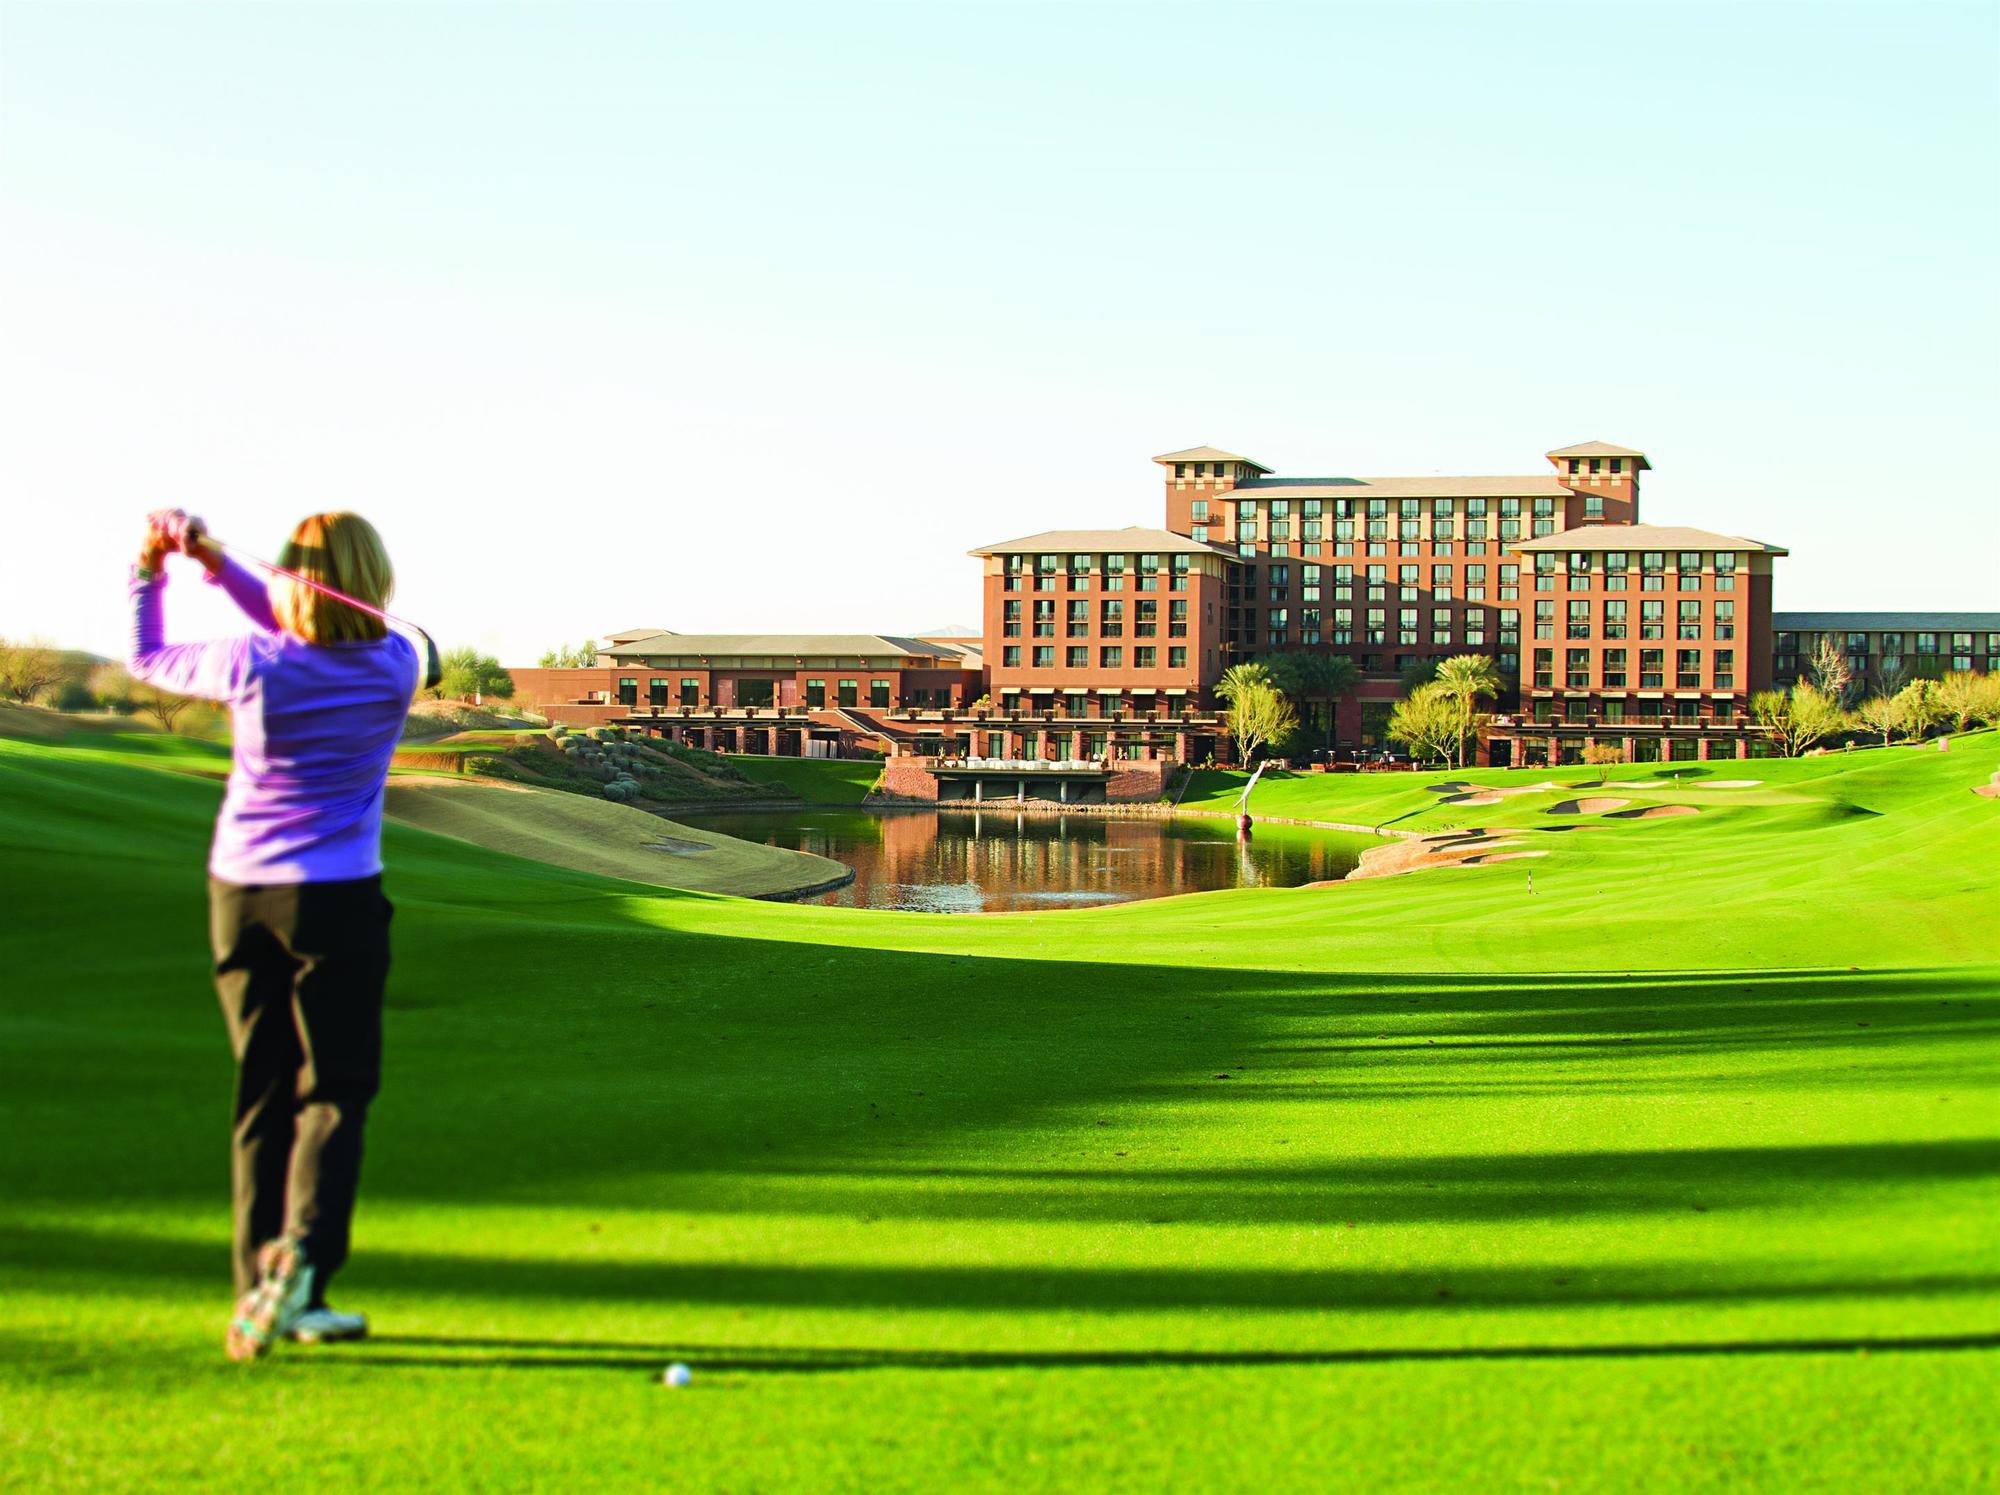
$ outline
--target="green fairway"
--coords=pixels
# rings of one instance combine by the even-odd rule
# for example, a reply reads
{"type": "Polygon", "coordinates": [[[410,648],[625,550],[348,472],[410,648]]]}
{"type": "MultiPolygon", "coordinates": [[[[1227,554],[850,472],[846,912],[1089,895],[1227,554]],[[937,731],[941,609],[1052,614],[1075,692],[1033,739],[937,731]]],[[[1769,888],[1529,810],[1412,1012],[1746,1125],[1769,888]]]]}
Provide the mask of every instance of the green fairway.
{"type": "MultiPolygon", "coordinates": [[[[206,974],[202,859],[220,788],[133,741],[0,741],[0,897],[7,911],[8,979],[0,994],[0,1466],[9,1488],[957,1488],[1976,1489],[1993,1485],[2000,1340],[2000,803],[1970,793],[2000,766],[1994,733],[1930,749],[1699,766],[1755,786],[1649,785],[1674,767],[1266,778],[1257,811],[1436,833],[1479,825],[1530,841],[1544,858],[1311,889],[1236,891],[1062,913],[963,918],[759,903],[619,883],[394,825],[385,840],[397,918],[385,1089],[374,1115],[355,1259],[335,1298],[375,1317],[370,1344],[225,1364],[227,1055],[206,974]],[[1658,820],[1550,811],[1582,796],[1701,810],[1658,820]],[[1455,781],[1532,792],[1451,804],[1455,781]],[[656,1384],[671,1359],[695,1367],[687,1391],[656,1384]]],[[[1198,779],[1189,802],[1227,805],[1227,777],[1198,779]]]]}
{"type": "Polygon", "coordinates": [[[809,804],[860,804],[882,775],[880,759],[819,759],[766,756],[738,756],[728,760],[749,780],[784,787],[809,804]]]}

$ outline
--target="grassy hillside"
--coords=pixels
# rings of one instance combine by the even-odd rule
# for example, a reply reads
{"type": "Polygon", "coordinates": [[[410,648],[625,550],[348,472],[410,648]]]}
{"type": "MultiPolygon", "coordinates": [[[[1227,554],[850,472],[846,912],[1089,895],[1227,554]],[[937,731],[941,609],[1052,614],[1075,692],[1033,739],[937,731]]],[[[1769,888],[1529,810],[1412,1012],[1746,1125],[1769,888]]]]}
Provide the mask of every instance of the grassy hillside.
{"type": "MultiPolygon", "coordinates": [[[[740,902],[610,882],[395,826],[385,838],[398,914],[386,1088],[375,1113],[355,1261],[336,1298],[376,1315],[373,1343],[236,1370],[219,1358],[226,1289],[222,1115],[229,1068],[207,981],[201,861],[219,786],[106,753],[0,740],[0,886],[11,978],[0,990],[0,1462],[13,1488],[228,1487],[258,1481],[329,1487],[768,1488],[1974,1488],[1991,1483],[2000,1299],[2000,1088],[2000,804],[1968,792],[2000,765],[1992,736],[1942,754],[1893,751],[1797,766],[1692,818],[1548,817],[1537,801],[1473,807],[1549,844],[1529,896],[1519,863],[1308,890],[1250,890],[1085,911],[969,919],[740,902]],[[695,1365],[689,1391],[657,1386],[670,1359],[695,1365]]],[[[1417,781],[1397,814],[1465,816],[1417,781]]]]}
{"type": "Polygon", "coordinates": [[[398,777],[389,782],[384,811],[401,823],[510,854],[574,869],[661,886],[750,897],[783,896],[841,881],[849,869],[821,856],[744,841],[666,820],[641,809],[549,790],[447,779],[398,777]]]}
{"type": "Polygon", "coordinates": [[[879,758],[855,759],[823,759],[741,756],[729,760],[745,777],[755,782],[781,787],[810,804],[860,804],[881,777],[882,765],[879,758]]]}

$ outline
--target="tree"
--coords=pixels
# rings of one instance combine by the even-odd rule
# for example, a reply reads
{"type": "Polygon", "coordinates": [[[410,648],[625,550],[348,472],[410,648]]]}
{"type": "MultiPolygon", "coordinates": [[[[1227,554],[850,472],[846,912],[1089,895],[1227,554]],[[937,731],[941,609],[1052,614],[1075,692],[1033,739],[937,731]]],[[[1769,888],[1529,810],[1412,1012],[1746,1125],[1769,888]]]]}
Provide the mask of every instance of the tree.
{"type": "Polygon", "coordinates": [[[440,699],[470,699],[476,696],[511,697],[514,687],[511,677],[492,656],[483,654],[470,647],[461,647],[445,652],[441,659],[442,677],[433,694],[440,699]]]}
{"type": "Polygon", "coordinates": [[[1459,726],[1452,766],[1464,767],[1465,744],[1478,727],[1477,703],[1480,698],[1497,698],[1503,686],[1496,662],[1488,656],[1477,654],[1462,654],[1445,659],[1437,667],[1436,683],[1445,689],[1459,710],[1459,726]]]}
{"type": "Polygon", "coordinates": [[[1388,736],[1409,748],[1412,757],[1420,761],[1433,757],[1448,760],[1460,738],[1462,719],[1459,704],[1449,688],[1440,682],[1435,681],[1419,686],[1392,708],[1387,725],[1388,736]]]}
{"type": "Polygon", "coordinates": [[[1271,656],[1266,662],[1271,679],[1287,697],[1301,704],[1310,717],[1316,705],[1324,711],[1324,746],[1330,750],[1334,744],[1339,701],[1352,694],[1360,679],[1359,670],[1350,657],[1317,650],[1291,650],[1271,656]]]}
{"type": "Polygon", "coordinates": [[[0,691],[18,703],[27,703],[59,684],[72,672],[73,666],[54,648],[41,639],[17,643],[0,640],[0,691]]]}
{"type": "Polygon", "coordinates": [[[1851,718],[1835,699],[1808,681],[1800,681],[1788,693],[1774,690],[1759,692],[1750,699],[1751,715],[1779,745],[1784,756],[1796,757],[1813,745],[1849,725],[1851,718]]]}
{"type": "Polygon", "coordinates": [[[1888,746],[1892,734],[1904,726],[1903,707],[1899,697],[1891,695],[1877,695],[1862,702],[1856,711],[1857,720],[1871,731],[1879,732],[1884,746],[1888,746]]]}
{"type": "Polygon", "coordinates": [[[1807,667],[1807,682],[1838,706],[1844,706],[1854,683],[1853,671],[1836,635],[1822,633],[1807,667]]]}
{"type": "Polygon", "coordinates": [[[1215,695],[1225,702],[1233,702],[1240,691],[1256,686],[1268,686],[1274,684],[1270,670],[1262,663],[1254,660],[1232,666],[1220,677],[1214,688],[1215,695]]]}
{"type": "Polygon", "coordinates": [[[1936,683],[1936,698],[1944,716],[1954,722],[1957,730],[1968,731],[1982,724],[1991,725],[2000,719],[2000,677],[1955,671],[1936,683]]]}
{"type": "Polygon", "coordinates": [[[560,645],[543,653],[537,662],[540,668],[584,668],[594,666],[599,647],[594,639],[587,639],[577,646],[560,645]]]}
{"type": "Polygon", "coordinates": [[[1894,698],[1901,708],[1905,733],[1914,741],[1921,741],[1947,713],[1940,696],[1939,682],[1925,676],[1912,679],[1894,698]]]}
{"type": "Polygon", "coordinates": [[[1438,677],[1440,662],[1433,656],[1423,656],[1415,659],[1400,672],[1399,683],[1404,696],[1411,695],[1422,686],[1434,682],[1438,677]]]}
{"type": "MultiPolygon", "coordinates": [[[[1268,678],[1241,680],[1232,686],[1226,718],[1231,733],[1237,740],[1245,766],[1251,765],[1258,747],[1297,729],[1298,717],[1292,705],[1268,678]]],[[[1239,669],[1256,667],[1239,665],[1239,669]]]]}

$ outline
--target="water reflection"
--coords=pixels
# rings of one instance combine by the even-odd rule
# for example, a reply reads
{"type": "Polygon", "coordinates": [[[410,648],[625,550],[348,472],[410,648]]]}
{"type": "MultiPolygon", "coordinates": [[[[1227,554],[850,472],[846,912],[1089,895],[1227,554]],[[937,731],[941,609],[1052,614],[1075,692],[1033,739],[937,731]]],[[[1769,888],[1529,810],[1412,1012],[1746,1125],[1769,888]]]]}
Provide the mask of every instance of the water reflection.
{"type": "Polygon", "coordinates": [[[1249,886],[1290,886],[1343,876],[1375,838],[1292,827],[1260,826],[1250,843],[1239,843],[1230,821],[1126,819],[1083,815],[1051,816],[957,809],[881,812],[821,809],[790,814],[746,813],[682,817],[705,828],[757,842],[817,853],[855,868],[854,883],[812,901],[867,907],[946,912],[969,912],[1088,906],[1198,891],[1249,886]]]}

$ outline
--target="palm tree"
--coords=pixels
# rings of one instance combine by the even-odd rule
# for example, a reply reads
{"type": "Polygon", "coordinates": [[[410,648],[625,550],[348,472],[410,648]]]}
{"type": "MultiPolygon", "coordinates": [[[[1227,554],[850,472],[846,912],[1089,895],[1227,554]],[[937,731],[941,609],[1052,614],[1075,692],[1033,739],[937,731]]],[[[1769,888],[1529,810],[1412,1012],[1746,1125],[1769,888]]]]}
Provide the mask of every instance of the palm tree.
{"type": "Polygon", "coordinates": [[[1496,662],[1490,657],[1477,654],[1463,654],[1443,660],[1437,667],[1436,681],[1457,705],[1460,727],[1454,767],[1464,767],[1465,740],[1473,731],[1476,703],[1482,697],[1497,698],[1503,685],[1496,662]]]}
{"type": "Polygon", "coordinates": [[[1325,746],[1332,749],[1337,723],[1338,701],[1353,692],[1360,680],[1359,670],[1350,657],[1318,650],[1291,650],[1270,657],[1268,664],[1271,677],[1283,693],[1307,706],[1309,717],[1315,705],[1323,706],[1325,713],[1325,746]]]}

